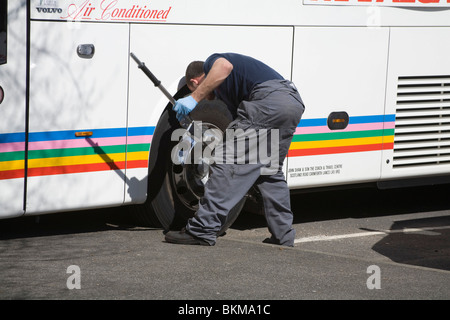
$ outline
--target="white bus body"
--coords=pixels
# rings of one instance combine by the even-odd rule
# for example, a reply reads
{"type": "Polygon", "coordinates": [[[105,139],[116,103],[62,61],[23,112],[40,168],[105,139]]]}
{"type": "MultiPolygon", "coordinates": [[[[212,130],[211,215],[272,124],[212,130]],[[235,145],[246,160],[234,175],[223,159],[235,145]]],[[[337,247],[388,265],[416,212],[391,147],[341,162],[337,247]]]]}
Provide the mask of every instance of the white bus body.
{"type": "Polygon", "coordinates": [[[193,60],[204,60],[213,52],[237,52],[258,58],[295,83],[307,107],[285,162],[285,174],[291,189],[386,181],[397,179],[443,176],[450,172],[450,0],[282,0],[213,1],[201,0],[3,0],[0,27],[0,84],[3,98],[0,107],[0,218],[139,203],[146,201],[149,154],[153,134],[167,101],[130,59],[130,52],[135,52],[173,95],[188,63],[193,60]],[[337,115],[338,123],[346,113],[349,118],[344,129],[331,129],[327,124],[331,114],[337,115]]]}

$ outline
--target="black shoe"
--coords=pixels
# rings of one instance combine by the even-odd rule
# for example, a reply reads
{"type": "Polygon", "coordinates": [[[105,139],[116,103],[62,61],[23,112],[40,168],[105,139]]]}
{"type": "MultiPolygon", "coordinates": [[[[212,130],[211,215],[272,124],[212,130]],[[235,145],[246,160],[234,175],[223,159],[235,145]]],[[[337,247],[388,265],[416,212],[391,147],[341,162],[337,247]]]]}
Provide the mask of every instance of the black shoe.
{"type": "Polygon", "coordinates": [[[178,244],[193,245],[199,245],[210,246],[210,244],[204,240],[198,238],[193,236],[186,232],[184,228],[180,231],[170,231],[165,234],[165,240],[170,243],[178,244]]]}
{"type": "Polygon", "coordinates": [[[271,237],[269,238],[267,238],[262,241],[263,243],[270,244],[280,245],[279,240],[278,242],[275,238],[271,237]]]}
{"type": "Polygon", "coordinates": [[[267,238],[262,241],[264,243],[269,244],[280,245],[289,247],[293,247],[295,245],[289,245],[285,244],[283,245],[279,242],[281,241],[276,240],[275,238],[271,237],[272,238],[267,238]]]}

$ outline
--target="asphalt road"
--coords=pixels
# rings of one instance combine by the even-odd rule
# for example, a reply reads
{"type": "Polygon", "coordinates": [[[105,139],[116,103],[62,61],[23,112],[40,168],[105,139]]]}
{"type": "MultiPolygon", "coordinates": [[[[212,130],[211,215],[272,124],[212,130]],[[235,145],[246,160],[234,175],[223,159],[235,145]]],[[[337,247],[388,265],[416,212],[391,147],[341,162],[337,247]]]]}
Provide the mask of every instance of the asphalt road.
{"type": "MultiPolygon", "coordinates": [[[[305,193],[292,195],[292,205],[295,216],[294,226],[297,233],[296,244],[292,249],[261,243],[269,235],[263,217],[244,212],[214,247],[172,245],[164,242],[162,230],[138,226],[128,210],[120,208],[65,213],[41,216],[38,222],[32,217],[0,221],[0,299],[5,300],[115,300],[172,300],[184,307],[181,301],[238,300],[278,301],[311,300],[448,300],[450,296],[450,205],[447,185],[382,191],[366,189],[305,193]]],[[[175,304],[173,312],[190,312],[175,304]]],[[[214,311],[223,314],[222,308],[214,311]]]]}

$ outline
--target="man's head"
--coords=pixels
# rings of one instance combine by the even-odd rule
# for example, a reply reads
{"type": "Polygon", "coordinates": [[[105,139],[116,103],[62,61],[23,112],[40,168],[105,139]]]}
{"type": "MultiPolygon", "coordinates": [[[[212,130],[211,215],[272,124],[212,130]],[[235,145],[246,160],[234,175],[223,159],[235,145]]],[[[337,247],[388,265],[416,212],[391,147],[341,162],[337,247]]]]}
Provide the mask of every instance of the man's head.
{"type": "Polygon", "coordinates": [[[191,92],[194,92],[204,79],[205,78],[204,69],[203,71],[204,62],[202,61],[193,61],[187,66],[185,77],[187,85],[191,92]]]}

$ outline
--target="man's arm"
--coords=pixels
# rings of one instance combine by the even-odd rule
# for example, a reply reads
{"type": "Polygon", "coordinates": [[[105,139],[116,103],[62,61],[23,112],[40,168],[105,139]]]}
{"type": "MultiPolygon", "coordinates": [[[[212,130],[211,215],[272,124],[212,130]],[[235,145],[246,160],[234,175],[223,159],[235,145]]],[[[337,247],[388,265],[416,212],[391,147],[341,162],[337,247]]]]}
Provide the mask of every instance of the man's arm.
{"type": "Polygon", "coordinates": [[[218,58],[214,63],[206,78],[204,80],[199,86],[192,94],[191,96],[198,102],[204,99],[214,90],[229,76],[233,69],[233,65],[229,61],[224,58],[218,58]]]}

